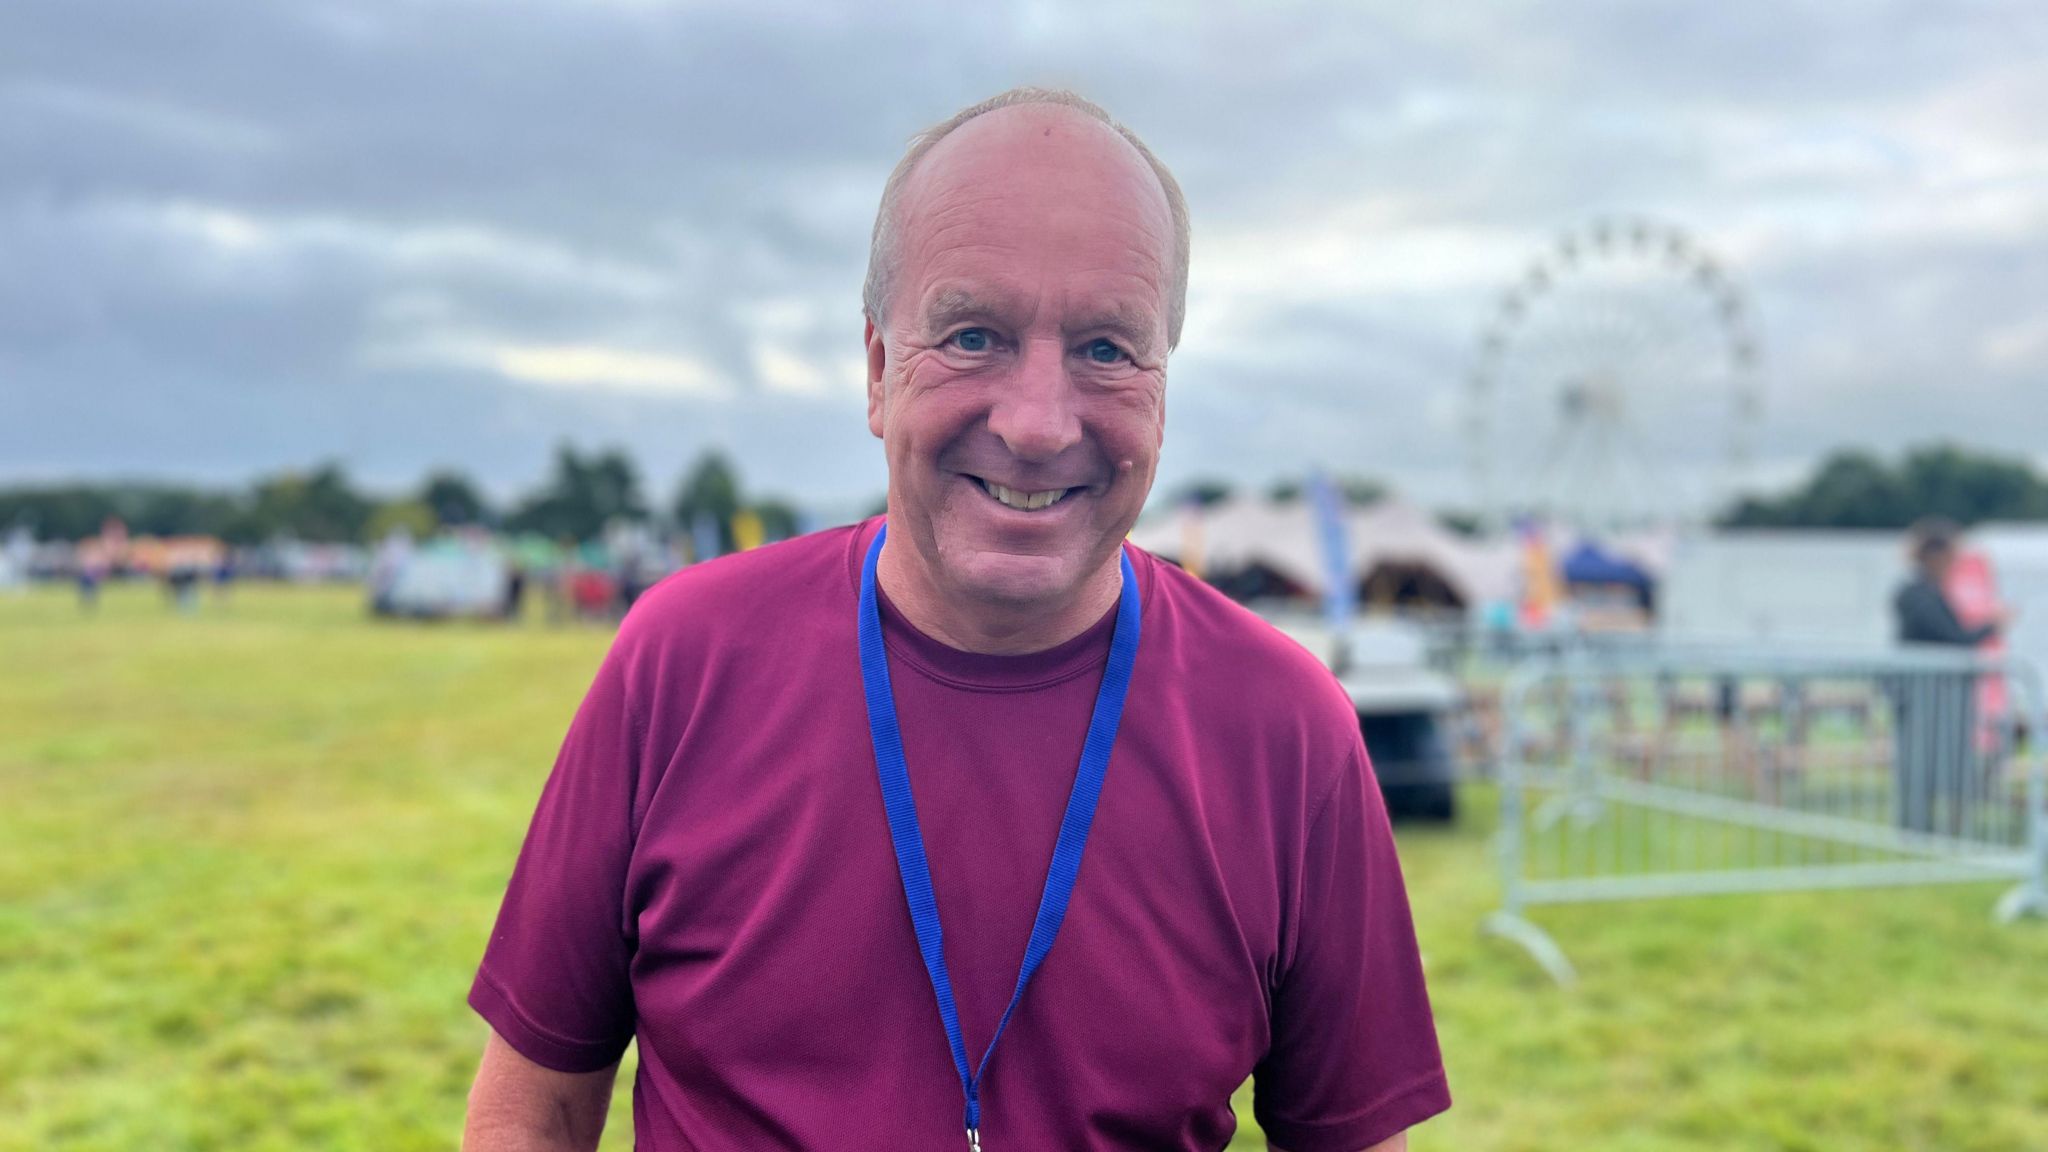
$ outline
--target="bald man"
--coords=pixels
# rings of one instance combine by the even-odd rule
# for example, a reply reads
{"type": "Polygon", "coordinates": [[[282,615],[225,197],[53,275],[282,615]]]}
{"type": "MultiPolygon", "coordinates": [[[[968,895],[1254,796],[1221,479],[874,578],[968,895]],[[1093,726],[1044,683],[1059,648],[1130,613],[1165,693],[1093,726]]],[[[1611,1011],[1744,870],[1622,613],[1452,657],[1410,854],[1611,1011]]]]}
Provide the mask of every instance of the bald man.
{"type": "Polygon", "coordinates": [[[636,1039],[635,1146],[658,1151],[995,1149],[1216,1152],[1233,1137],[1232,1092],[1255,1077],[1255,1114],[1274,1147],[1300,1152],[1404,1148],[1404,1131],[1450,1104],[1398,862],[1349,698],[1313,657],[1214,591],[1124,542],[1151,488],[1163,440],[1166,366],[1185,314],[1189,224],[1178,185],[1137,137],[1073,94],[1022,88],[975,106],[917,137],[883,190],[864,295],[869,426],[889,464],[887,516],[686,569],[646,594],[625,623],[573,723],[542,797],[469,1000],[494,1029],[470,1101],[468,1149],[594,1149],[622,1051],[636,1039]]]}

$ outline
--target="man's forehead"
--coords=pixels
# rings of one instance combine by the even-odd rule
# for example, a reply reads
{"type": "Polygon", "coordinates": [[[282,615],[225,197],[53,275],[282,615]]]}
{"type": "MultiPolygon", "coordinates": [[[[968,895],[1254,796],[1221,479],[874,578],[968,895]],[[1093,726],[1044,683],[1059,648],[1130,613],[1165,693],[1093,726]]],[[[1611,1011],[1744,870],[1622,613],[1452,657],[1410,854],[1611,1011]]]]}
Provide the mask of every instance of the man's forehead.
{"type": "Polygon", "coordinates": [[[913,173],[913,183],[920,177],[942,181],[949,172],[987,156],[1015,159],[1027,156],[1039,164],[1051,159],[1084,160],[1149,177],[1151,169],[1142,156],[1115,128],[1075,108],[1049,103],[1029,103],[994,109],[960,125],[933,146],[913,173]]]}
{"type": "Polygon", "coordinates": [[[910,173],[901,204],[903,227],[917,229],[923,216],[944,214],[965,202],[1020,201],[1028,198],[1034,186],[1053,186],[1065,192],[1067,199],[1105,210],[1113,200],[1132,216],[1158,225],[1171,238],[1171,214],[1160,180],[1137,149],[1112,127],[1072,108],[1051,104],[1024,104],[997,109],[965,122],[933,146],[910,173]]]}

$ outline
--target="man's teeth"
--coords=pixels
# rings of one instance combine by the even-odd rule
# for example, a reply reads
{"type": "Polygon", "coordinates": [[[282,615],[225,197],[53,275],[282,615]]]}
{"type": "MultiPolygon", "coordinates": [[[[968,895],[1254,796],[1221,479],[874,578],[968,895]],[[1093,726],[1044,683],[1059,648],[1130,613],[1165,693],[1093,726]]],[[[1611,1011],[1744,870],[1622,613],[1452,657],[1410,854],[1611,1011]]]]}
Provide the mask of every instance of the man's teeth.
{"type": "Polygon", "coordinates": [[[985,487],[989,493],[1006,506],[1021,510],[1039,510],[1050,506],[1064,497],[1071,489],[1060,489],[1029,493],[1008,488],[992,482],[986,482],[985,487]]]}

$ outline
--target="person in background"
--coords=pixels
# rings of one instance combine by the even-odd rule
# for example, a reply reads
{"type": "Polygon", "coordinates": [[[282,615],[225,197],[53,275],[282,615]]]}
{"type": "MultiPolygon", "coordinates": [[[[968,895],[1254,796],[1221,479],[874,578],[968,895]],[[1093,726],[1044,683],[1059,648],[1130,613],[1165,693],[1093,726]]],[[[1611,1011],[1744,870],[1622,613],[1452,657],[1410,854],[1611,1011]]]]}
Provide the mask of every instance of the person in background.
{"type": "Polygon", "coordinates": [[[96,611],[98,600],[100,585],[104,577],[104,571],[97,561],[90,560],[80,562],[76,570],[76,584],[80,606],[83,611],[90,613],[96,611]]]}
{"type": "Polygon", "coordinates": [[[526,570],[523,564],[514,563],[508,567],[500,611],[501,618],[512,621],[518,621],[523,617],[526,580],[526,570]]]}
{"type": "Polygon", "coordinates": [[[1924,644],[1973,648],[2000,634],[2010,624],[2010,609],[2000,609],[1990,621],[1975,628],[1964,628],[1943,590],[1949,572],[1955,562],[1958,530],[1954,524],[1937,518],[1920,522],[1911,531],[1915,576],[1899,590],[1894,600],[1898,640],[1904,644],[1924,644]]]}
{"type": "MultiPolygon", "coordinates": [[[[1966,831],[1980,783],[1975,761],[1977,675],[1974,670],[1935,668],[1902,673],[1898,678],[1895,747],[1896,814],[1899,828],[1931,834],[1939,826],[1952,834],[1966,831]]],[[[1901,587],[1894,599],[1897,640],[1908,646],[1935,646],[1967,651],[1998,635],[2010,621],[2010,611],[2002,609],[1976,628],[1963,627],[1942,589],[1956,556],[1958,526],[1945,520],[1932,519],[1917,523],[1910,532],[1914,577],[1901,587]]]]}
{"type": "Polygon", "coordinates": [[[223,551],[212,573],[215,598],[217,602],[226,603],[237,576],[234,558],[231,553],[223,551]]]}

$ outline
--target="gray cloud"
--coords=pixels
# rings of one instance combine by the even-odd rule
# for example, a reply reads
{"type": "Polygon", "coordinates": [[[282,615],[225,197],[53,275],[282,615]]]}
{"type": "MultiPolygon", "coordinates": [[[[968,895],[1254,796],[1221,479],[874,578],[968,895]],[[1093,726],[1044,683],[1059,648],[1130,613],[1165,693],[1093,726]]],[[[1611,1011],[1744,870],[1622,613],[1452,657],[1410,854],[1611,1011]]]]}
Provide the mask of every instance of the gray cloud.
{"type": "MultiPolygon", "coordinates": [[[[886,6],[887,15],[820,3],[679,5],[643,0],[415,4],[19,0],[0,9],[0,477],[149,474],[231,479],[329,456],[388,486],[455,464],[505,492],[536,479],[557,439],[628,446],[662,489],[700,447],[730,446],[754,484],[849,509],[881,487],[881,463],[860,419],[857,294],[875,196],[910,131],[1012,82],[1071,83],[1116,109],[1177,169],[1195,210],[1196,260],[1189,334],[1174,366],[1164,484],[1201,473],[1261,480],[1310,460],[1389,477],[1427,500],[1469,502],[1461,382],[1497,293],[1552,236],[1600,212],[1642,212],[1682,224],[1727,258],[1749,289],[1766,336],[1768,404],[1756,451],[1774,476],[1844,441],[1887,447],[1942,435],[2039,456],[2048,334],[2036,306],[2048,293],[2048,78],[2048,17],[2032,4],[1275,5],[1189,17],[1182,6],[1141,3],[886,6]]],[[[1713,472],[1715,448],[1673,430],[1684,404],[1660,401],[1659,451],[1676,473],[1713,472]]]]}

